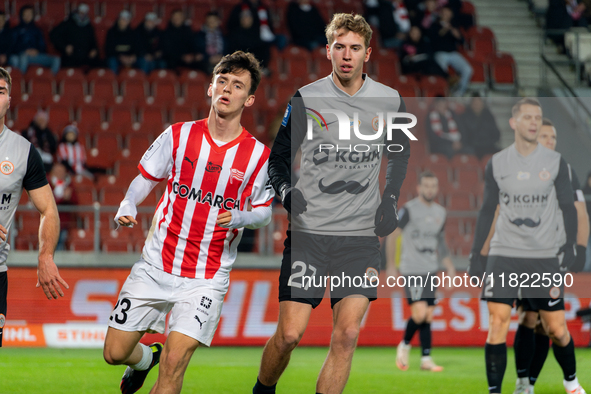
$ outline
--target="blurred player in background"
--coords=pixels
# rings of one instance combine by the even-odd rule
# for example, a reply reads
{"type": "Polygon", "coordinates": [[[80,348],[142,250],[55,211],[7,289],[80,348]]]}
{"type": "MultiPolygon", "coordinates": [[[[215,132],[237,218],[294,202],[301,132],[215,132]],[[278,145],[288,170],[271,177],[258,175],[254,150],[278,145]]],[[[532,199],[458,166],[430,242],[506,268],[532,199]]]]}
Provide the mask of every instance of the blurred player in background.
{"type": "Polygon", "coordinates": [[[254,94],[262,77],[259,62],[251,53],[236,52],[222,58],[215,68],[208,92],[212,100],[209,118],[201,120],[174,124],[165,130],[154,142],[142,158],[139,165],[140,175],[132,181],[115,219],[123,226],[136,225],[137,207],[160,181],[167,179],[167,189],[157,207],[141,258],[134,266],[120,293],[118,302],[111,316],[104,347],[104,358],[110,364],[128,364],[120,385],[123,394],[134,393],[141,387],[149,371],[160,362],[159,376],[151,393],[180,393],[184,374],[193,353],[199,345],[210,345],[219,321],[224,297],[229,285],[229,273],[237,254],[237,248],[244,227],[255,229],[268,224],[271,218],[272,187],[268,183],[267,171],[269,150],[240,125],[242,110],[255,104],[254,94]],[[138,342],[146,331],[164,333],[166,316],[171,310],[165,346],[157,343],[149,347],[138,342]]]}
{"type": "MultiPolygon", "coordinates": [[[[539,311],[532,308],[528,299],[518,300],[519,324],[515,337],[514,345],[517,375],[518,375],[515,394],[525,393],[534,394],[534,386],[548,354],[550,341],[539,319],[539,311]]],[[[585,264],[587,240],[589,236],[589,221],[584,197],[577,177],[573,169],[568,164],[570,180],[572,187],[575,207],[577,212],[578,225],[577,234],[577,254],[576,258],[578,261],[573,269],[580,270],[585,264]]],[[[555,127],[549,119],[545,118],[537,139],[540,144],[552,150],[556,150],[557,136],[555,127]]],[[[566,235],[562,229],[558,246],[564,245],[566,235]]],[[[548,302],[555,302],[550,298],[548,302]]]]}
{"type": "Polygon", "coordinates": [[[0,68],[0,220],[0,348],[2,344],[2,335],[7,313],[7,297],[8,283],[6,262],[10,246],[7,242],[8,231],[12,224],[23,190],[27,192],[31,201],[40,214],[39,237],[39,251],[37,271],[38,275],[37,287],[41,286],[48,299],[56,299],[60,296],[65,296],[61,287],[70,288],[60,276],[56,265],[53,259],[53,255],[59,238],[60,226],[58,211],[51,188],[47,180],[42,160],[37,150],[31,143],[5,126],[6,115],[10,105],[10,96],[12,84],[11,76],[4,68],[0,68]]]}
{"type": "Polygon", "coordinates": [[[419,183],[417,187],[418,197],[408,202],[399,210],[399,222],[398,227],[386,240],[387,272],[388,276],[397,277],[399,273],[407,277],[405,291],[411,311],[411,316],[408,321],[403,339],[397,347],[396,364],[399,369],[406,371],[409,366],[410,343],[414,335],[418,330],[422,349],[420,369],[436,372],[442,371],[443,367],[436,365],[431,356],[431,323],[436,302],[435,291],[431,289],[427,280],[427,275],[436,275],[439,270],[439,258],[445,267],[448,275],[453,278],[455,274],[455,268],[451,259],[445,238],[446,209],[434,201],[438,193],[438,179],[432,172],[426,171],[419,175],[419,183]],[[396,267],[396,245],[402,234],[400,262],[399,270],[396,267]],[[409,275],[422,277],[422,281],[409,280],[409,275]]]}
{"type": "MultiPolygon", "coordinates": [[[[563,296],[564,286],[560,283],[549,289],[547,285],[541,287],[541,292],[534,292],[528,287],[509,282],[511,275],[539,275],[548,274],[552,278],[563,269],[576,270],[577,213],[574,205],[569,166],[559,154],[545,147],[537,141],[542,125],[542,110],[538,100],[526,98],[519,101],[513,108],[510,124],[515,133],[515,143],[493,156],[486,166],[484,200],[478,219],[470,260],[470,275],[481,277],[485,271],[494,275],[494,283],[488,277],[483,289],[483,299],[487,301],[490,325],[485,350],[486,371],[490,393],[500,393],[506,365],[506,337],[509,327],[512,306],[518,295],[528,299],[531,309],[539,311],[544,328],[552,340],[555,357],[563,370],[564,378],[563,384],[568,393],[585,394],[576,377],[576,364],[573,341],[566,325],[563,296]],[[490,243],[488,261],[481,253],[494,220],[497,205],[499,205],[498,216],[490,243]],[[559,248],[556,240],[559,235],[560,220],[566,233],[565,243],[559,248]],[[561,263],[556,256],[565,253],[561,263]],[[501,287],[503,273],[507,279],[501,287]]],[[[528,392],[527,385],[521,392],[528,392]]]]}
{"type": "MultiPolygon", "coordinates": [[[[334,151],[317,156],[318,143],[337,143],[338,123],[324,131],[317,127],[314,141],[306,138],[306,106],[340,104],[339,110],[352,113],[351,97],[356,101],[360,125],[371,128],[377,111],[383,108],[390,112],[405,112],[406,108],[397,91],[374,81],[363,73],[363,66],[370,58],[372,29],[361,15],[335,14],[326,29],[327,55],[334,69],[330,75],[298,90],[288,106],[271,152],[269,170],[271,182],[290,215],[290,228],[287,232],[279,282],[279,319],[276,332],[266,344],[253,393],[274,393],[278,381],[289,362],[290,356],[305,332],[312,310],[320,304],[326,288],[303,285],[301,275],[321,278],[326,275],[377,276],[381,259],[378,236],[386,236],[396,229],[398,221],[396,202],[406,173],[409,154],[408,137],[401,132],[394,133],[392,141],[384,139],[383,153],[388,155],[387,183],[381,201],[378,178],[382,156],[375,145],[359,165],[341,165],[343,157],[337,158],[334,151]],[[293,184],[291,171],[297,152],[301,148],[300,180],[293,184]],[[385,148],[391,144],[399,144],[397,152],[387,153],[385,148]]],[[[325,394],[342,392],[348,379],[362,319],[369,305],[377,296],[377,288],[352,286],[330,294],[333,313],[333,328],[329,352],[317,379],[316,392],[325,394]]]]}

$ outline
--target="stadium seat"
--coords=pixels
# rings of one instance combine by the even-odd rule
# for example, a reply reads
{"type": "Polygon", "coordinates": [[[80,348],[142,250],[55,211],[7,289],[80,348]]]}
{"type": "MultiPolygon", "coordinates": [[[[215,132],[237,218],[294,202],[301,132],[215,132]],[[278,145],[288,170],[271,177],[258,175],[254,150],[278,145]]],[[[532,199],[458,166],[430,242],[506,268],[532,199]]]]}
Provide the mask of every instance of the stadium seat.
{"type": "Polygon", "coordinates": [[[196,119],[193,112],[192,108],[188,107],[173,107],[170,112],[170,120],[172,124],[180,122],[187,122],[192,121],[196,119]]]}
{"type": "Polygon", "coordinates": [[[109,123],[109,129],[123,135],[133,132],[133,126],[136,121],[135,118],[135,111],[128,106],[124,105],[114,106],[110,107],[107,118],[109,123]]]}
{"type": "Polygon", "coordinates": [[[68,233],[68,242],[70,251],[81,252],[90,252],[94,250],[94,231],[92,227],[89,229],[71,229],[68,233]]]}
{"type": "Polygon", "coordinates": [[[122,152],[123,157],[127,159],[132,160],[136,163],[136,168],[135,173],[137,176],[137,163],[141,158],[150,146],[152,139],[143,133],[132,133],[126,136],[125,143],[126,148],[122,152]]]}
{"type": "Polygon", "coordinates": [[[458,190],[465,191],[471,191],[475,184],[479,184],[481,182],[481,178],[480,169],[477,167],[459,167],[454,170],[455,176],[455,180],[458,190]]]}
{"type": "Polygon", "coordinates": [[[507,90],[516,91],[518,87],[517,82],[517,70],[515,62],[513,58],[509,53],[501,52],[490,55],[487,59],[490,65],[491,83],[493,89],[502,90],[507,90]]]}
{"type": "Polygon", "coordinates": [[[136,23],[144,18],[145,14],[149,12],[156,12],[156,2],[152,0],[136,0],[131,3],[131,8],[133,16],[133,22],[136,23]]]}
{"type": "Polygon", "coordinates": [[[69,1],[59,0],[44,0],[41,4],[41,15],[46,19],[53,22],[56,25],[63,21],[68,15],[70,11],[69,6],[69,1]]]}
{"type": "Polygon", "coordinates": [[[120,186],[112,186],[110,187],[105,187],[100,190],[99,195],[99,201],[102,205],[109,206],[118,206],[125,197],[125,190],[127,186],[122,187],[120,186]]]}
{"type": "Polygon", "coordinates": [[[93,185],[76,185],[75,189],[79,205],[91,205],[98,200],[97,199],[96,191],[93,185]]]}
{"type": "Polygon", "coordinates": [[[168,121],[165,116],[166,111],[159,107],[151,106],[140,106],[138,113],[138,121],[140,124],[140,131],[147,134],[159,135],[165,128],[165,126],[168,121]]]}
{"type": "Polygon", "coordinates": [[[52,73],[48,68],[40,67],[29,67],[29,69],[25,75],[25,79],[27,82],[27,87],[26,92],[28,95],[28,101],[38,103],[46,103],[51,101],[55,93],[54,78],[52,73]]]}
{"type": "Polygon", "coordinates": [[[84,75],[80,69],[69,68],[67,69],[63,69],[58,72],[55,77],[58,85],[57,93],[60,97],[59,101],[63,104],[69,104],[67,105],[81,103],[87,93],[86,82],[84,75]]]}
{"type": "Polygon", "coordinates": [[[156,79],[152,80],[151,85],[151,96],[155,102],[166,103],[176,103],[177,98],[180,96],[179,92],[180,90],[175,78],[172,80],[160,79],[156,79]]]}
{"type": "Polygon", "coordinates": [[[481,36],[476,36],[471,39],[471,52],[473,59],[480,61],[485,61],[492,54],[496,53],[496,44],[494,39],[489,37],[481,36]]]}
{"type": "Polygon", "coordinates": [[[101,7],[102,8],[101,13],[103,20],[113,21],[117,20],[120,12],[125,9],[129,7],[127,3],[119,0],[103,0],[101,7]]]}
{"type": "Polygon", "coordinates": [[[15,116],[14,122],[12,127],[16,131],[20,131],[28,127],[37,111],[38,111],[38,105],[34,104],[23,103],[18,106],[14,112],[15,116]]]}
{"type": "Polygon", "coordinates": [[[472,16],[474,24],[477,25],[477,19],[476,10],[474,5],[471,1],[464,0],[460,3],[462,4],[460,11],[460,13],[464,14],[468,14],[472,16]]]}
{"type": "Polygon", "coordinates": [[[495,37],[494,33],[490,28],[483,26],[477,26],[475,25],[470,28],[464,33],[464,37],[467,47],[465,48],[469,50],[473,48],[471,45],[472,43],[472,39],[477,37],[489,39],[495,42],[495,37]]]}
{"type": "Polygon", "coordinates": [[[142,103],[146,101],[146,97],[148,97],[148,85],[146,81],[142,80],[132,79],[127,80],[121,80],[121,91],[122,100],[129,105],[142,103]]]}
{"type": "Polygon", "coordinates": [[[61,137],[62,132],[63,128],[72,122],[72,112],[68,106],[57,104],[58,105],[53,105],[47,108],[49,115],[49,126],[55,134],[61,137]]]}
{"type": "Polygon", "coordinates": [[[291,81],[301,85],[307,84],[315,80],[317,76],[314,73],[312,58],[310,52],[303,48],[294,45],[286,47],[283,53],[283,70],[284,74],[280,75],[281,80],[289,78],[291,81]]]}
{"type": "Polygon", "coordinates": [[[473,72],[470,83],[470,89],[488,89],[490,85],[488,65],[484,62],[480,60],[473,58],[472,54],[468,54],[465,58],[470,64],[472,66],[473,72]]]}
{"type": "Polygon", "coordinates": [[[474,209],[476,204],[474,197],[471,193],[467,193],[463,191],[453,191],[448,193],[446,197],[447,207],[450,211],[469,211],[474,209]]]}
{"type": "Polygon", "coordinates": [[[205,105],[208,99],[207,94],[207,87],[209,82],[204,74],[196,71],[191,71],[187,73],[181,74],[180,79],[181,85],[181,96],[184,103],[187,104],[205,105]]]}
{"type": "Polygon", "coordinates": [[[449,93],[447,81],[442,77],[433,75],[420,78],[419,83],[423,98],[424,97],[429,97],[448,96],[449,93]]]}
{"type": "Polygon", "coordinates": [[[104,121],[104,111],[102,107],[94,105],[83,105],[79,107],[78,106],[76,118],[78,127],[83,133],[89,134],[93,134],[101,129],[104,121]]]}
{"type": "Polygon", "coordinates": [[[397,81],[393,82],[392,87],[397,90],[402,97],[421,97],[421,94],[419,85],[415,79],[404,75],[400,75],[397,79],[397,81]]]}
{"type": "Polygon", "coordinates": [[[93,147],[87,155],[87,167],[105,170],[113,167],[120,148],[120,144],[118,136],[112,133],[101,132],[95,135],[94,140],[93,147]]]}
{"type": "Polygon", "coordinates": [[[138,167],[138,160],[124,159],[126,160],[120,160],[115,163],[115,173],[118,180],[120,182],[123,184],[128,184],[136,177],[140,174],[138,167]]]}
{"type": "Polygon", "coordinates": [[[464,154],[456,155],[450,160],[449,159],[449,163],[454,169],[461,168],[480,168],[480,162],[476,156],[464,154]]]}

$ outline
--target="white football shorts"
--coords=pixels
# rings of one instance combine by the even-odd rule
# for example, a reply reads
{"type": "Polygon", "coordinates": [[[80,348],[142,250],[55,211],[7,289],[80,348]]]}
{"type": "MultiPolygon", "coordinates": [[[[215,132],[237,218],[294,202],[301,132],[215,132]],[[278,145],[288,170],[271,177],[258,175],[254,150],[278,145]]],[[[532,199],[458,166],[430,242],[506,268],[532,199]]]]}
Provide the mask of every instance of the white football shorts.
{"type": "Polygon", "coordinates": [[[182,277],[169,274],[141,260],[134,264],[130,274],[121,289],[117,303],[110,317],[109,326],[124,331],[142,331],[164,333],[167,313],[171,312],[169,320],[169,331],[175,331],[195,339],[204,345],[210,346],[212,340],[220,319],[224,297],[228,289],[229,283],[229,277],[208,279],[182,277]]]}

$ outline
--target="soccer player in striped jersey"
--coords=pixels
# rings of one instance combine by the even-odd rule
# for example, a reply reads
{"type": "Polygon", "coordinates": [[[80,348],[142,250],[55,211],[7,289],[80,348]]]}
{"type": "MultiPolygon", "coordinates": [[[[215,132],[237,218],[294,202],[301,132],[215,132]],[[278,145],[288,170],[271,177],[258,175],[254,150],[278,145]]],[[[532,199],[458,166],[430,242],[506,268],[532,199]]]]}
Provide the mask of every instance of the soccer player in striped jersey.
{"type": "Polygon", "coordinates": [[[58,212],[52,190],[48,183],[42,160],[37,150],[25,138],[9,129],[5,125],[6,114],[10,106],[10,97],[12,80],[10,75],[4,68],[0,68],[0,348],[2,344],[2,334],[7,312],[7,287],[8,279],[6,262],[10,246],[7,242],[7,235],[13,221],[23,190],[26,190],[32,203],[41,214],[39,232],[38,280],[37,287],[41,286],[48,299],[56,299],[60,296],[64,296],[61,286],[68,288],[67,284],[60,276],[56,265],[53,259],[53,254],[59,238],[60,228],[58,212]]]}
{"type": "Polygon", "coordinates": [[[174,124],[165,130],[144,154],[138,167],[141,173],[131,184],[115,218],[123,226],[136,225],[136,208],[158,182],[166,180],[167,188],[156,209],[140,260],[134,266],[120,293],[118,301],[112,313],[104,347],[104,358],[110,364],[128,364],[120,385],[123,394],[134,393],[141,387],[150,369],[160,362],[159,375],[151,393],[180,393],[184,373],[193,353],[199,345],[209,346],[219,322],[223,300],[229,286],[229,273],[237,254],[237,248],[244,227],[257,229],[271,221],[271,204],[274,194],[267,175],[269,150],[240,125],[242,111],[255,103],[254,95],[261,78],[260,64],[252,54],[239,51],[225,57],[216,65],[208,91],[212,101],[209,117],[201,120],[174,124]],[[149,346],[138,343],[145,332],[164,332],[166,315],[171,312],[168,324],[169,334],[164,345],[156,343],[149,346]]]}

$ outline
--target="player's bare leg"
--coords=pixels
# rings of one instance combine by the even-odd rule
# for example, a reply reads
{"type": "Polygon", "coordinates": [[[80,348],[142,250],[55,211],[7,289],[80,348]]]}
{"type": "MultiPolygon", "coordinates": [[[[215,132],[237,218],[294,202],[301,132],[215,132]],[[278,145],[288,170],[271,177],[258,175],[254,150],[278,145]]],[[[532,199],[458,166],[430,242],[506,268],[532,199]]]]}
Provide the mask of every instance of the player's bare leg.
{"type": "Polygon", "coordinates": [[[159,374],[156,382],[150,393],[153,394],[175,394],[180,393],[182,386],[184,375],[187,367],[194,352],[199,345],[198,341],[190,337],[173,330],[169,335],[164,346],[160,360],[159,374]]]}
{"type": "Polygon", "coordinates": [[[258,378],[259,382],[266,386],[272,386],[276,384],[289,362],[291,354],[300,341],[304,333],[310,317],[312,306],[308,304],[292,301],[280,301],[278,324],[275,334],[268,341],[264,348],[258,378]]]}
{"type": "Polygon", "coordinates": [[[103,355],[106,362],[111,365],[134,365],[140,362],[143,354],[143,351],[139,342],[144,333],[145,332],[132,332],[124,331],[109,327],[106,336],[104,344],[103,355]]]}
{"type": "Polygon", "coordinates": [[[507,304],[489,301],[487,304],[489,312],[489,329],[485,351],[486,370],[490,393],[500,393],[507,362],[506,336],[509,328],[511,312],[512,307],[507,304]]]}
{"type": "Polygon", "coordinates": [[[317,383],[316,389],[317,393],[328,394],[341,393],[345,386],[349,376],[354,351],[356,347],[360,328],[360,324],[369,304],[369,300],[365,297],[347,297],[338,302],[333,309],[333,329],[329,351],[328,355],[321,370],[317,383]]]}

